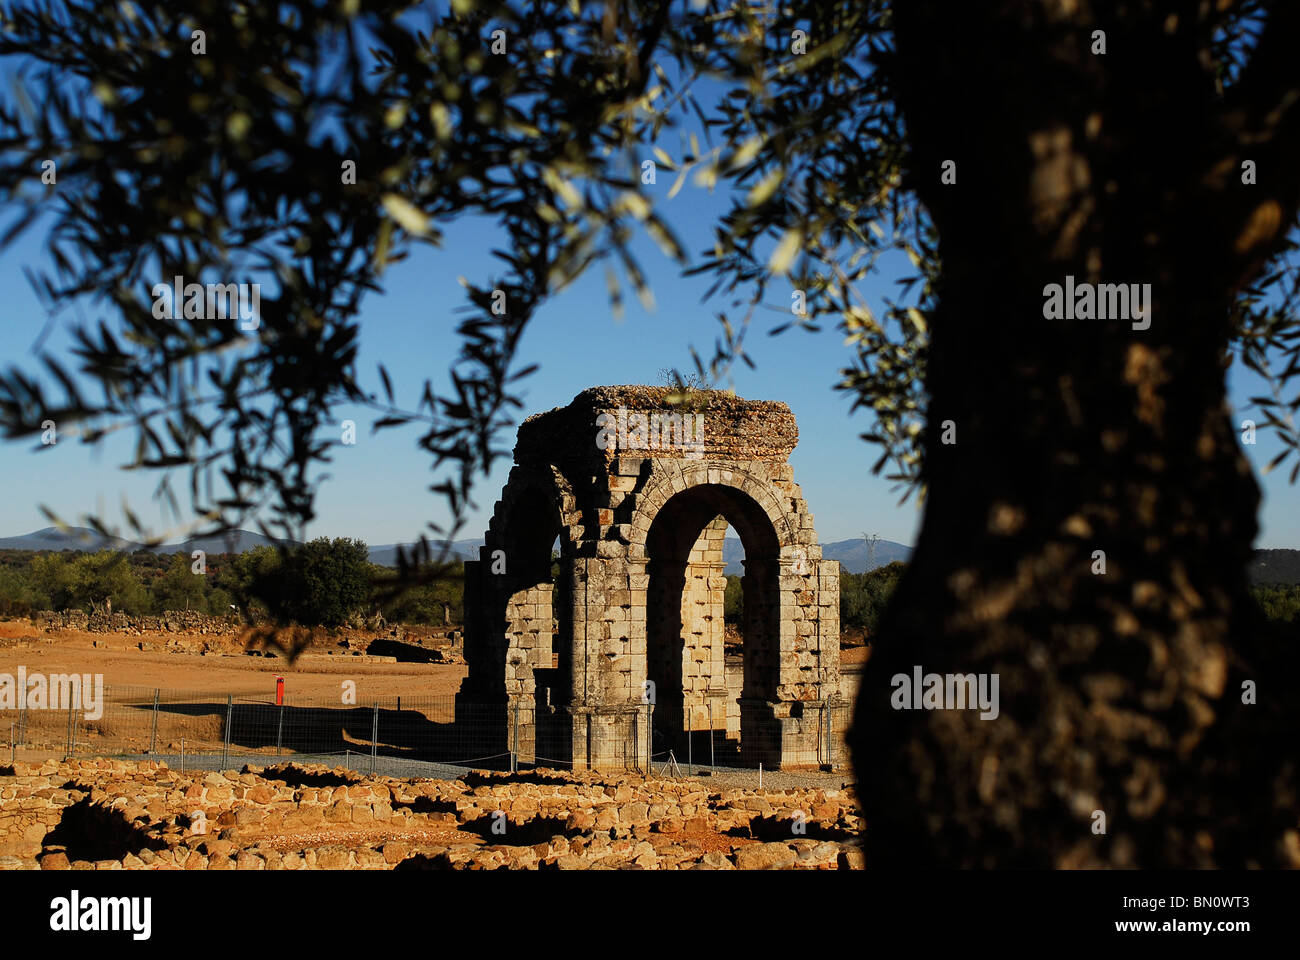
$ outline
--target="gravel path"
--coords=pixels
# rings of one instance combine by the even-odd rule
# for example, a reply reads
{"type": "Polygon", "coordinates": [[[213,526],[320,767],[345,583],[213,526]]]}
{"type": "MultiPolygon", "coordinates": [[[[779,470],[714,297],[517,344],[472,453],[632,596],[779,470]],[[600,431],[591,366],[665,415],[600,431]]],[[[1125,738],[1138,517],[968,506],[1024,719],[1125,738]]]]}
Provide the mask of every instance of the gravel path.
{"type": "MultiPolygon", "coordinates": [[[[179,754],[154,754],[125,757],[121,759],[163,761],[170,769],[189,771],[201,770],[206,771],[241,770],[246,764],[264,768],[283,763],[310,764],[322,764],[330,768],[341,766],[366,776],[372,772],[371,756],[364,754],[286,754],[279,756],[263,754],[239,754],[232,752],[223,764],[221,754],[187,755],[182,759],[179,754]]],[[[373,771],[376,775],[409,779],[436,779],[453,780],[461,778],[473,768],[442,763],[379,757],[374,760],[373,771]]]]}
{"type": "MultiPolygon", "coordinates": [[[[123,757],[136,760],[151,759],[165,762],[172,769],[216,771],[237,770],[249,764],[264,767],[282,763],[323,764],[329,767],[342,766],[364,776],[372,772],[372,758],[366,754],[285,754],[281,756],[262,754],[240,754],[232,752],[223,764],[221,754],[186,755],[183,760],[179,754],[157,754],[123,757]]],[[[655,761],[654,778],[694,780],[702,786],[720,789],[759,789],[759,770],[749,768],[695,765],[692,769],[685,764],[670,772],[666,763],[655,761]]],[[[486,765],[461,765],[377,756],[373,762],[373,772],[378,775],[398,778],[458,780],[474,769],[484,769],[486,765]]],[[[774,791],[804,787],[824,789],[839,789],[853,785],[850,770],[829,772],[813,770],[782,771],[764,770],[762,774],[762,789],[774,791]]],[[[531,769],[521,765],[520,771],[531,769]]],[[[501,769],[506,767],[502,757],[501,769]]]]}
{"type": "MultiPolygon", "coordinates": [[[[841,789],[852,785],[852,773],[847,770],[828,772],[812,770],[782,771],[763,770],[762,775],[762,789],[776,791],[794,788],[841,789]]],[[[730,767],[710,767],[697,765],[693,768],[695,776],[687,777],[687,767],[683,765],[681,769],[682,779],[691,779],[704,786],[715,785],[720,789],[759,789],[759,773],[757,769],[730,767]]],[[[667,776],[664,770],[664,764],[655,762],[655,776],[667,776]]]]}

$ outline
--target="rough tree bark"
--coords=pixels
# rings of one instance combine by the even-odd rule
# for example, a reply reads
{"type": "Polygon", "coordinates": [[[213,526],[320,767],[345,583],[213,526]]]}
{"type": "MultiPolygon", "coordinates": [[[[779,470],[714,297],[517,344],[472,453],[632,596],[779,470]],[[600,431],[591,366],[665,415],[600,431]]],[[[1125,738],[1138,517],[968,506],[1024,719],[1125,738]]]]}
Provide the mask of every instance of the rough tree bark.
{"type": "Polygon", "coordinates": [[[914,557],[887,613],[863,679],[850,741],[867,823],[868,865],[1189,867],[1300,864],[1293,693],[1296,642],[1282,643],[1259,620],[1246,577],[1260,495],[1227,409],[1224,370],[1232,297],[1280,241],[1300,202],[1299,92],[1300,70],[1286,50],[1300,14],[1280,4],[1237,93],[1219,103],[1202,52],[1208,40],[1181,3],[1122,3],[1102,18],[1087,1],[966,4],[909,0],[896,7],[896,55],[890,62],[913,152],[912,183],[938,226],[944,271],[927,372],[926,513],[914,557]],[[895,710],[891,678],[920,665],[926,673],[991,673],[999,676],[1000,716],[987,721],[971,710],[895,710]],[[1130,319],[1044,319],[1044,286],[1075,282],[1152,284],[1150,328],[1138,331],[1130,319]],[[1259,185],[1241,184],[1243,159],[1258,161],[1259,185]],[[956,185],[939,179],[945,160],[956,160],[956,185]],[[1096,29],[1105,30],[1106,54],[1091,53],[1096,29]],[[1257,704],[1242,703],[1247,680],[1257,684],[1257,704]],[[1094,573],[1097,550],[1105,552],[1105,574],[1094,573]],[[956,443],[941,442],[951,419],[956,443]]]}

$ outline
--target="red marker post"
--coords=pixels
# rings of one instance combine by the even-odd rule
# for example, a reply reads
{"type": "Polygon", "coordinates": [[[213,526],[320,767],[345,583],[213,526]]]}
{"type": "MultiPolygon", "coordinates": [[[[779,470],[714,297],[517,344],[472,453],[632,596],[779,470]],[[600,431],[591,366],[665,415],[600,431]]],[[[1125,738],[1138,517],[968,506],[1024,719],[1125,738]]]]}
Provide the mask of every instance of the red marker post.
{"type": "Polygon", "coordinates": [[[283,676],[276,676],[276,706],[283,706],[284,688],[284,680],[283,676]]]}

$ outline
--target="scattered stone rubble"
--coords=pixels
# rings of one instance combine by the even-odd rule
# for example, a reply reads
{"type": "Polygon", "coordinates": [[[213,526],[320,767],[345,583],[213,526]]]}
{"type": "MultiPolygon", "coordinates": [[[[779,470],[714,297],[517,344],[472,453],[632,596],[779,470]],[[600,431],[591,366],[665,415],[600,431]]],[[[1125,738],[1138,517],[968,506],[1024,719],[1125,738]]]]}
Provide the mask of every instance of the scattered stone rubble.
{"type": "Polygon", "coordinates": [[[95,633],[138,633],[143,631],[226,635],[237,633],[243,626],[242,621],[233,616],[215,616],[197,611],[166,611],[159,616],[143,615],[137,616],[120,613],[110,615],[103,612],[88,614],[83,610],[74,609],[59,611],[46,610],[34,612],[31,620],[47,629],[69,629],[95,633]]]}
{"type": "Polygon", "coordinates": [[[697,782],[541,770],[526,774],[475,772],[460,780],[408,780],[360,775],[342,768],[289,764],[221,773],[176,771],[159,762],[86,759],[0,766],[0,869],[857,869],[864,865],[857,839],[862,829],[852,789],[711,790],[697,782]]]}
{"type": "MultiPolygon", "coordinates": [[[[74,630],[91,633],[118,634],[142,638],[133,645],[141,651],[204,655],[233,652],[243,646],[242,636],[247,624],[235,616],[214,616],[196,611],[166,611],[161,616],[94,613],[88,614],[82,610],[46,611],[37,611],[31,619],[34,628],[40,630],[74,630]]],[[[338,639],[318,638],[314,644],[320,656],[371,656],[378,659],[464,665],[463,634],[459,629],[383,625],[382,633],[361,623],[352,635],[338,639]]],[[[0,647],[42,642],[39,636],[0,639],[0,647]]],[[[96,640],[95,645],[108,642],[96,640]]]]}

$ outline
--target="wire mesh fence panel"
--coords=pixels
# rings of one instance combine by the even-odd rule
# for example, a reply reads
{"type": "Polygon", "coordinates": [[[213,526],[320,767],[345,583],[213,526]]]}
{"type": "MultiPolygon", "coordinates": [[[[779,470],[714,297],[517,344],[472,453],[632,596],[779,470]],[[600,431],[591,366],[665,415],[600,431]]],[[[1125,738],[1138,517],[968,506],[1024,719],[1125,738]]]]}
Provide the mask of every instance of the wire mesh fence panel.
{"type": "Polygon", "coordinates": [[[632,705],[612,711],[587,713],[553,705],[518,702],[468,703],[456,697],[389,697],[348,705],[329,698],[298,698],[278,704],[271,699],[212,691],[181,691],[122,685],[107,687],[93,709],[0,709],[0,739],[7,740],[9,757],[27,760],[66,756],[152,757],[195,769],[223,769],[293,760],[343,765],[393,776],[454,776],[470,767],[505,770],[537,767],[623,771],[646,775],[717,775],[730,770],[743,779],[762,765],[766,771],[844,771],[849,761],[843,739],[852,715],[850,704],[809,704],[799,716],[779,718],[745,706],[738,730],[722,710],[690,712],[675,730],[648,705],[632,705]]]}

